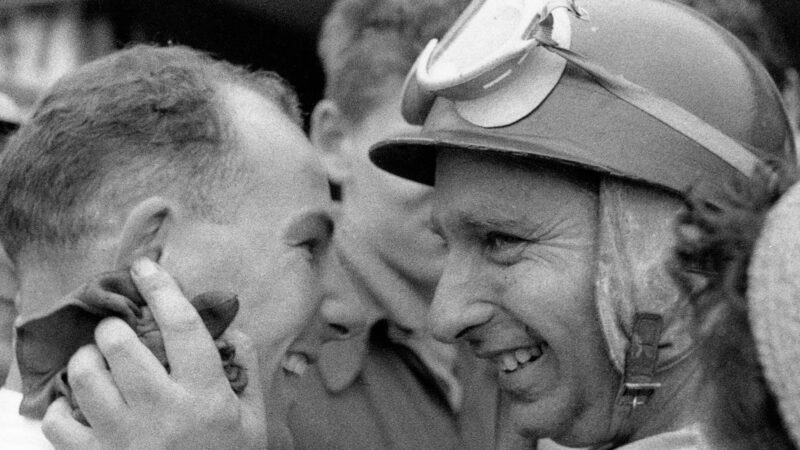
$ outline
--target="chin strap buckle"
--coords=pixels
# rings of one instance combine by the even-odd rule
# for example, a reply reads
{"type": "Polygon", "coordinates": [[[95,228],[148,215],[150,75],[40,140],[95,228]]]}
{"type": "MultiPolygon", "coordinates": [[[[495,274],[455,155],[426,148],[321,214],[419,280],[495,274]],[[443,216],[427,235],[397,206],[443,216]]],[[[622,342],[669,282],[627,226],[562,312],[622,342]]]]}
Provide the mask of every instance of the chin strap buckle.
{"type": "Polygon", "coordinates": [[[627,351],[621,403],[630,405],[633,410],[645,404],[656,389],[661,388],[661,383],[653,382],[658,359],[658,348],[663,326],[663,319],[660,315],[651,313],[635,313],[631,341],[627,351]]]}

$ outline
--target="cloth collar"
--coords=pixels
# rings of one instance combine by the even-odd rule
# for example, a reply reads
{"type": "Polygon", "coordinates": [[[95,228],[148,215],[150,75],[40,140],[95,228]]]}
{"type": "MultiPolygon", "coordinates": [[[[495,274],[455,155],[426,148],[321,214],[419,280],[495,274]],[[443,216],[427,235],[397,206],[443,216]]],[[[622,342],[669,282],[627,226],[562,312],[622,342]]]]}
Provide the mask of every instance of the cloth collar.
{"type": "Polygon", "coordinates": [[[404,345],[413,351],[438,381],[446,396],[450,407],[454,411],[459,411],[463,402],[463,388],[455,373],[458,354],[455,346],[443,343],[435,339],[428,333],[406,333],[389,323],[388,338],[393,342],[404,345]]]}
{"type": "MultiPolygon", "coordinates": [[[[413,317],[395,317],[382,306],[391,303],[385,299],[389,296],[407,298],[410,302],[421,295],[412,283],[383,261],[370,246],[354,233],[340,233],[336,237],[337,254],[353,286],[352,295],[359,296],[366,304],[379,310],[365,333],[343,341],[334,341],[325,343],[318,363],[324,385],[329,392],[338,393],[349,387],[360,374],[370,348],[370,331],[378,320],[389,319],[388,337],[393,342],[404,345],[412,350],[445,388],[449,405],[455,411],[459,411],[463,398],[463,389],[455,373],[457,351],[454,346],[436,341],[425,329],[424,324],[420,324],[410,333],[396,326],[394,322],[418,325],[413,317]]],[[[421,305],[430,303],[422,300],[421,305]]]]}
{"type": "Polygon", "coordinates": [[[368,331],[355,337],[341,341],[332,341],[324,344],[320,357],[317,363],[326,389],[332,393],[340,393],[351,385],[361,372],[368,350],[370,333],[368,331]]]}
{"type": "MultiPolygon", "coordinates": [[[[389,322],[388,338],[393,342],[404,345],[409,348],[417,355],[427,368],[437,379],[444,388],[449,406],[454,411],[459,411],[463,402],[463,388],[455,373],[457,358],[457,351],[454,346],[437,341],[428,335],[412,334],[405,333],[389,322]]],[[[342,341],[334,341],[324,344],[321,356],[318,362],[321,375],[325,388],[332,393],[340,393],[353,384],[363,369],[365,360],[370,350],[370,339],[371,333],[368,331],[358,336],[342,341]]]]}

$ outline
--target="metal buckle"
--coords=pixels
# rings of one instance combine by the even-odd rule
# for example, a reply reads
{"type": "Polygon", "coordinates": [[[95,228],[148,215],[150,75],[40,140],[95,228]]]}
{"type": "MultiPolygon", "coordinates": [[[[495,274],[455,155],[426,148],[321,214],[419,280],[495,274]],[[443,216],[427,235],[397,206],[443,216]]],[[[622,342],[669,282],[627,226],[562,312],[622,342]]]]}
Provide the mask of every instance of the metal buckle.
{"type": "Polygon", "coordinates": [[[622,402],[629,405],[634,409],[645,404],[656,389],[661,388],[661,383],[653,381],[658,359],[658,348],[663,326],[663,319],[660,315],[651,313],[635,313],[631,341],[626,354],[626,363],[623,386],[622,402]]]}

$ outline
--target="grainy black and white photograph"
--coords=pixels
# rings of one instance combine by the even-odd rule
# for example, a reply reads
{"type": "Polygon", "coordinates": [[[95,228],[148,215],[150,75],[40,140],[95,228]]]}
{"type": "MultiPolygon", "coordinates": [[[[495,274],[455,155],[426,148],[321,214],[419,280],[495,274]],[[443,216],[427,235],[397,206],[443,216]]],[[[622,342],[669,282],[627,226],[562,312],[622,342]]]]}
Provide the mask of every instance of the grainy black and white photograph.
{"type": "Polygon", "coordinates": [[[800,183],[796,144],[800,137],[800,0],[0,0],[0,449],[563,450],[800,450],[800,183]]]}

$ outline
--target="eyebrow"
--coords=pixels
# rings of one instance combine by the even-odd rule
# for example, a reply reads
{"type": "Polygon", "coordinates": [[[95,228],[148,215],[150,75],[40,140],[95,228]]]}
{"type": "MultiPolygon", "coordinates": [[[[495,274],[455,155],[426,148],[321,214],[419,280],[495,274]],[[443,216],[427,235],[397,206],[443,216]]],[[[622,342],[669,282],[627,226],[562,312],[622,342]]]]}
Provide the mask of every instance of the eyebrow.
{"type": "MultiPolygon", "coordinates": [[[[454,219],[461,226],[465,226],[469,228],[485,228],[489,227],[503,229],[525,229],[538,228],[542,224],[533,223],[529,220],[525,220],[509,217],[496,210],[498,208],[484,207],[485,212],[478,214],[459,209],[450,212],[448,216],[454,219]]],[[[440,216],[436,214],[432,214],[432,221],[435,229],[439,230],[443,229],[440,216]]]]}
{"type": "Polygon", "coordinates": [[[487,217],[483,218],[463,217],[461,219],[462,223],[472,227],[487,227],[506,229],[530,228],[531,226],[529,221],[518,220],[509,218],[503,218],[487,217]]]}

